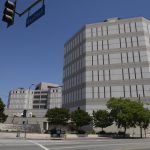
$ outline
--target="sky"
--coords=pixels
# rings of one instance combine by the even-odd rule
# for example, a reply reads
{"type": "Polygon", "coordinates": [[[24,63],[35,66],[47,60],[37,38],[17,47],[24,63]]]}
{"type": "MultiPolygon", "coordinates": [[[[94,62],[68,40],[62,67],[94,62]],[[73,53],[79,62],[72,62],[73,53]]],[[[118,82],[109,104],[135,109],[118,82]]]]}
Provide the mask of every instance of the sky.
{"type": "MultiPolygon", "coordinates": [[[[62,85],[63,71],[63,65],[64,43],[76,32],[83,26],[86,24],[100,22],[108,18],[118,17],[121,18],[129,18],[142,16],[150,20],[149,5],[150,7],[150,0],[45,0],[46,10],[46,14],[27,28],[25,26],[27,14],[21,17],[15,16],[15,20],[14,25],[8,28],[6,27],[6,23],[2,22],[1,17],[2,19],[3,13],[5,0],[0,0],[0,96],[3,100],[5,104],[7,104],[9,92],[11,90],[16,89],[19,87],[28,88],[32,84],[37,84],[41,82],[47,82],[56,83],[62,85]]],[[[17,12],[21,12],[27,8],[31,4],[37,0],[18,0],[16,8],[17,12]]],[[[34,13],[38,9],[43,5],[39,4],[31,10],[30,14],[34,13]]]]}

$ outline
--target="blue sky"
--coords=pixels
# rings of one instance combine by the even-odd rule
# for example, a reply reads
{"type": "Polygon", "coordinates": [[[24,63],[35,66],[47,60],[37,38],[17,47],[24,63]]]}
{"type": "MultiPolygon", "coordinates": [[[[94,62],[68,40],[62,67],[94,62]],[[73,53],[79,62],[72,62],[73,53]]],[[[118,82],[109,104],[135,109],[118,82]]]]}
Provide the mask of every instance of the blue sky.
{"type": "MultiPolygon", "coordinates": [[[[132,17],[143,16],[150,20],[149,5],[150,7],[150,0],[45,0],[46,8],[46,15],[38,20],[28,28],[25,27],[25,23],[27,15],[20,18],[17,15],[15,18],[15,24],[7,29],[5,24],[0,19],[0,95],[6,104],[8,99],[8,94],[11,89],[15,89],[19,87],[27,88],[33,83],[37,84],[42,81],[55,83],[62,84],[63,66],[63,51],[64,43],[77,31],[85,24],[99,22],[112,17],[128,18],[132,17]]],[[[17,7],[17,11],[21,12],[23,10],[29,5],[36,0],[18,0],[17,7]]],[[[5,0],[0,0],[0,18],[2,18],[5,0]]],[[[37,9],[42,6],[39,4],[36,8],[31,11],[31,13],[37,9]]]]}

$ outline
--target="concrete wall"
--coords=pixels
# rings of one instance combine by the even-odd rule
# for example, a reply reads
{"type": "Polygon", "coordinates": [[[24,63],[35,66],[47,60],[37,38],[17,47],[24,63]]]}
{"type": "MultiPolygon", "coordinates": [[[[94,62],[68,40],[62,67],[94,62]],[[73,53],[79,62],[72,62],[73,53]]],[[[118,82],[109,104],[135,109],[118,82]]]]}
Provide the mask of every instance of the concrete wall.
{"type": "Polygon", "coordinates": [[[23,123],[27,123],[29,125],[39,126],[40,130],[40,132],[44,132],[44,130],[48,129],[47,125],[48,123],[47,122],[47,118],[39,118],[41,117],[37,118],[28,118],[14,117],[16,118],[12,117],[8,117],[6,121],[5,122],[6,124],[10,124],[11,125],[12,123],[13,126],[18,125],[16,126],[21,125],[23,125],[23,123]]]}
{"type": "MultiPolygon", "coordinates": [[[[33,116],[34,115],[37,117],[45,117],[45,115],[47,111],[47,109],[31,109],[27,111],[27,114],[31,112],[33,116]]],[[[20,116],[21,116],[21,114],[23,111],[23,109],[5,109],[5,114],[11,117],[15,116],[13,115],[20,116]]]]}
{"type": "Polygon", "coordinates": [[[25,132],[26,131],[28,133],[41,133],[41,129],[39,124],[26,124],[28,125],[22,124],[23,125],[17,124],[0,124],[0,131],[4,131],[15,132],[25,132]]]}

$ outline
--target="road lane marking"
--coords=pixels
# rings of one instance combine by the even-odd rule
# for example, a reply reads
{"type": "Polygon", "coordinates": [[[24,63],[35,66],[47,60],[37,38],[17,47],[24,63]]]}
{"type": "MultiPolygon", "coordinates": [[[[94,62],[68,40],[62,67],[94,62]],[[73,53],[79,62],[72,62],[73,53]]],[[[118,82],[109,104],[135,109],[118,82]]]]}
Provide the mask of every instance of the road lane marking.
{"type": "Polygon", "coordinates": [[[50,150],[50,149],[36,142],[34,142],[30,140],[28,140],[29,142],[34,144],[40,147],[45,150],[50,150]]]}
{"type": "MultiPolygon", "coordinates": [[[[52,150],[56,150],[67,149],[71,149],[76,148],[76,149],[80,148],[93,147],[98,147],[111,146],[119,146],[130,145],[134,145],[145,144],[143,143],[123,143],[117,144],[119,143],[116,143],[112,144],[104,144],[98,145],[100,144],[96,145],[97,144],[91,145],[87,145],[73,146],[62,147],[56,148],[52,148],[52,150]]],[[[149,143],[148,142],[148,144],[149,144],[149,143]]],[[[144,148],[144,147],[143,146],[143,148],[144,148]]]]}
{"type": "Polygon", "coordinates": [[[121,149],[118,150],[142,150],[140,149],[145,150],[149,150],[149,148],[142,147],[140,148],[133,148],[121,149]]]}

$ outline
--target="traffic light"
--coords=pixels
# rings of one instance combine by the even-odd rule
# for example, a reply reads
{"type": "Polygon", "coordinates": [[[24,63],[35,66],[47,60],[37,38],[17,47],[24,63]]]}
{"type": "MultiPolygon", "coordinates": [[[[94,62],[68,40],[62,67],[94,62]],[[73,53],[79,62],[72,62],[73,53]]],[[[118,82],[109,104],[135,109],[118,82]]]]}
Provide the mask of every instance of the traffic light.
{"type": "Polygon", "coordinates": [[[12,24],[13,26],[15,14],[16,4],[16,2],[12,2],[8,0],[5,2],[5,8],[3,13],[3,17],[2,20],[7,23],[7,27],[11,26],[12,24]]]}
{"type": "Polygon", "coordinates": [[[23,110],[23,118],[26,118],[27,110],[23,110]]]}

